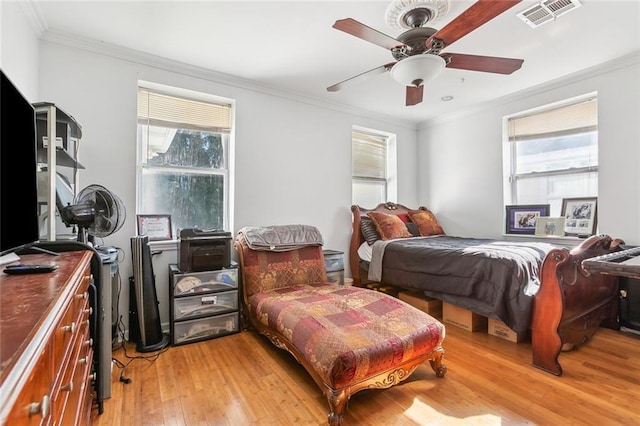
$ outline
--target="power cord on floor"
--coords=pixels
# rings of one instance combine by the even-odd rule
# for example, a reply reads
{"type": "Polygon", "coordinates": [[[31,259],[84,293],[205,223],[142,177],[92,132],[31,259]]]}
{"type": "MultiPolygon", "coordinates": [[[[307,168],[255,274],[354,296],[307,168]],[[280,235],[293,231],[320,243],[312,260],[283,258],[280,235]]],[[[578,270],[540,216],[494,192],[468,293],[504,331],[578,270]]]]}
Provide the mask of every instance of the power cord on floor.
{"type": "Polygon", "coordinates": [[[124,371],[128,364],[129,363],[125,364],[115,358],[112,358],[113,363],[119,368],[121,369],[121,373],[119,379],[119,381],[125,384],[129,384],[133,381],[129,378],[124,376],[124,371]]]}
{"type": "Polygon", "coordinates": [[[127,345],[124,339],[124,325],[122,321],[122,316],[120,316],[118,323],[118,329],[122,342],[122,349],[125,357],[129,360],[125,363],[114,357],[111,359],[116,366],[121,369],[119,381],[125,384],[129,384],[133,381],[124,375],[126,369],[130,363],[136,360],[144,360],[148,362],[154,362],[158,359],[160,355],[168,350],[170,346],[167,346],[149,355],[130,355],[127,351],[127,345]]]}
{"type": "MultiPolygon", "coordinates": [[[[170,346],[167,346],[149,355],[130,355],[127,351],[127,342],[125,339],[125,330],[122,315],[119,315],[117,323],[117,335],[119,336],[123,353],[125,357],[129,360],[125,363],[114,357],[112,357],[112,362],[121,370],[120,372],[119,381],[124,384],[129,384],[133,381],[124,375],[125,370],[133,360],[144,360],[149,362],[153,362],[157,360],[161,354],[168,350],[170,346]]],[[[119,284],[118,295],[119,300],[121,286],[119,284]]]]}

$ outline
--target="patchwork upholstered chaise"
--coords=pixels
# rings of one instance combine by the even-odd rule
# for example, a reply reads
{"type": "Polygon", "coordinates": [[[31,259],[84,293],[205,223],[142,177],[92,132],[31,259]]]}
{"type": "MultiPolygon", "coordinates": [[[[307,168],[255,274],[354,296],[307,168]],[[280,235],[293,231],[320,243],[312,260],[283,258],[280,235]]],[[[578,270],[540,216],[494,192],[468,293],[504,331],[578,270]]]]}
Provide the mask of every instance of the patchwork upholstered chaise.
{"type": "Polygon", "coordinates": [[[367,388],[388,388],[408,378],[420,364],[427,360],[438,377],[444,377],[446,368],[442,363],[445,328],[439,321],[419,310],[389,295],[368,289],[327,283],[325,266],[321,244],[304,242],[298,248],[288,240],[282,252],[274,244],[250,248],[246,233],[257,228],[243,228],[237,235],[234,243],[239,255],[245,324],[268,337],[277,347],[289,351],[308,372],[327,398],[330,406],[328,421],[330,425],[341,425],[344,406],[352,394],[367,388]]]}

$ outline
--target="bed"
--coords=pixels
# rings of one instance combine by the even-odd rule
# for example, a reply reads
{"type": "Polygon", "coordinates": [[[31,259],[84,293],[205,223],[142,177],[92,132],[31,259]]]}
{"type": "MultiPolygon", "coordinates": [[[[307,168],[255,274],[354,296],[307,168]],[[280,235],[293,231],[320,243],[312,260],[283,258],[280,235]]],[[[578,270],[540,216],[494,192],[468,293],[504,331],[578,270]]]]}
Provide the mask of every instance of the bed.
{"type": "Polygon", "coordinates": [[[580,266],[583,259],[619,250],[622,241],[605,236],[593,236],[574,249],[535,241],[521,242],[447,236],[435,217],[425,206],[414,209],[396,203],[383,203],[370,210],[353,204],[352,235],[349,254],[349,261],[355,286],[375,284],[414,291],[501,321],[516,332],[531,332],[534,349],[534,365],[554,374],[563,374],[556,358],[561,350],[584,343],[601,323],[615,329],[617,279],[587,272],[580,266]]]}

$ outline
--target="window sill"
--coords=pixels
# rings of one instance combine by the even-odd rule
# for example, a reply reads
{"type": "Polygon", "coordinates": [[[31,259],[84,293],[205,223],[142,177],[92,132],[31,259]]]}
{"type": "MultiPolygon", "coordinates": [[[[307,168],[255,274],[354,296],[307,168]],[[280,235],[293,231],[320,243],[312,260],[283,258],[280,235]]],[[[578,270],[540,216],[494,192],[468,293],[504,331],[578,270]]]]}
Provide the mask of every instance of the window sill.
{"type": "Polygon", "coordinates": [[[586,239],[574,236],[543,236],[539,235],[517,234],[503,234],[503,238],[510,240],[519,240],[530,241],[532,240],[540,242],[545,242],[560,245],[573,247],[577,246],[586,239]]]}

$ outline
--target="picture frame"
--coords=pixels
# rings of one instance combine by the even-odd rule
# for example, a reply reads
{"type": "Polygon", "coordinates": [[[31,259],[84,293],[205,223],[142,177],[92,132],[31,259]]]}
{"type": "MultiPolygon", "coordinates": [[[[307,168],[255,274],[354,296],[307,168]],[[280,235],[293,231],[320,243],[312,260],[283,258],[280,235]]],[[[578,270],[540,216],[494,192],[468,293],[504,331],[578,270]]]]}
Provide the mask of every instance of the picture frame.
{"type": "Polygon", "coordinates": [[[152,215],[141,214],[137,215],[138,235],[146,235],[150,241],[172,240],[173,238],[171,219],[171,215],[166,214],[152,215]]]}
{"type": "Polygon", "coordinates": [[[561,214],[565,221],[565,235],[572,236],[587,236],[596,234],[597,224],[597,197],[583,197],[579,198],[563,198],[561,214]]]}
{"type": "Polygon", "coordinates": [[[549,216],[550,208],[550,204],[534,204],[530,205],[510,205],[506,206],[506,234],[523,234],[534,235],[535,233],[537,219],[540,217],[549,216]]]}
{"type": "Polygon", "coordinates": [[[536,223],[535,234],[536,236],[551,237],[559,237],[565,235],[565,217],[554,217],[542,216],[537,219],[536,223]]]}

